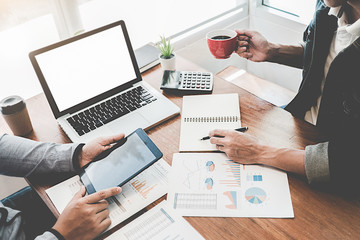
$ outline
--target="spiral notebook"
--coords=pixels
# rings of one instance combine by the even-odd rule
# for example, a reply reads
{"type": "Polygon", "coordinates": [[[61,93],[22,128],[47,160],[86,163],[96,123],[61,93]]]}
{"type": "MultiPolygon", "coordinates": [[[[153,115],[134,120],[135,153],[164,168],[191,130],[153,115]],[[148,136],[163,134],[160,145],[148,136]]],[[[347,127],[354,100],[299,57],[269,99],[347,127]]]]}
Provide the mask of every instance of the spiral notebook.
{"type": "Polygon", "coordinates": [[[184,152],[191,151],[217,151],[215,145],[210,144],[210,140],[200,140],[203,136],[208,136],[210,131],[216,129],[235,129],[241,127],[239,100],[238,94],[215,94],[211,95],[183,96],[183,103],[181,117],[180,144],[179,151],[184,152]]]}

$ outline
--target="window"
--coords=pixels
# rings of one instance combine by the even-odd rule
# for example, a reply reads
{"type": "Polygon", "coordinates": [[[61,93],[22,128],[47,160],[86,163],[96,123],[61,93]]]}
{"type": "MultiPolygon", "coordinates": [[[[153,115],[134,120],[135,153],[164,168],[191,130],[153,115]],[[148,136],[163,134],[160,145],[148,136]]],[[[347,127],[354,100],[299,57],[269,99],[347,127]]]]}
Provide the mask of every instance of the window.
{"type": "Polygon", "coordinates": [[[262,0],[262,5],[275,9],[282,11],[295,16],[303,19],[307,22],[312,18],[314,11],[316,3],[316,0],[304,0],[300,1],[296,0],[262,0]]]}
{"type": "Polygon", "coordinates": [[[25,98],[31,97],[41,91],[40,85],[28,58],[28,52],[75,35],[121,19],[125,20],[134,50],[150,42],[158,42],[160,34],[169,37],[178,36],[197,26],[218,18],[218,16],[225,17],[241,6],[245,9],[248,0],[184,0],[180,1],[170,0],[80,0],[0,0],[0,63],[2,67],[0,74],[2,86],[0,90],[0,99],[13,94],[19,95],[25,98]]]}
{"type": "Polygon", "coordinates": [[[134,49],[151,42],[156,42],[160,40],[159,35],[164,35],[168,37],[176,35],[198,24],[202,23],[223,13],[235,8],[247,1],[243,0],[186,0],[179,1],[177,0],[157,0],[153,1],[145,0],[121,1],[117,0],[89,0],[79,5],[79,10],[82,22],[85,30],[89,30],[108,23],[123,19],[127,26],[128,30],[134,49]]]}
{"type": "Polygon", "coordinates": [[[10,95],[18,95],[27,98],[39,92],[40,88],[38,81],[34,81],[36,77],[28,57],[28,53],[33,50],[49,44],[58,41],[59,37],[53,15],[51,1],[45,0],[0,0],[0,64],[1,68],[0,75],[1,82],[0,93],[0,100],[10,95]]]}

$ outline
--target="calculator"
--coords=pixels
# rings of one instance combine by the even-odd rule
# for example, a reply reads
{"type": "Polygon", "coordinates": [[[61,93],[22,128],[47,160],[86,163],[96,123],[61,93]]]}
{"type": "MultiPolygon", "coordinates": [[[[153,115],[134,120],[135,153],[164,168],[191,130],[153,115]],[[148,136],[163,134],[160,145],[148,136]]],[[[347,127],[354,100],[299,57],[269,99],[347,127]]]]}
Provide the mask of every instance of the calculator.
{"type": "Polygon", "coordinates": [[[163,75],[161,87],[160,88],[164,90],[177,90],[181,91],[211,93],[213,89],[213,74],[209,72],[184,71],[175,71],[165,70],[163,75]]]}

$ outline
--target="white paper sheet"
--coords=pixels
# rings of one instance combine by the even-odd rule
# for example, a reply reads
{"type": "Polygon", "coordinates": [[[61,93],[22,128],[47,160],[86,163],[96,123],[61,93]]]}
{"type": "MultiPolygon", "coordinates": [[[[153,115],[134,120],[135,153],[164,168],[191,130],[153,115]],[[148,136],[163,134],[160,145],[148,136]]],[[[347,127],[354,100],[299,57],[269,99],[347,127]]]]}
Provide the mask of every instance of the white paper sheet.
{"type": "Polygon", "coordinates": [[[171,209],[166,203],[166,201],[164,201],[159,204],[133,221],[106,238],[106,240],[164,240],[168,239],[177,240],[197,240],[204,239],[186,220],[171,209]]]}
{"type": "Polygon", "coordinates": [[[294,218],[287,176],[285,172],[269,167],[254,165],[244,165],[238,164],[228,159],[226,155],[222,153],[176,153],[173,157],[169,191],[167,198],[169,203],[177,212],[183,216],[252,217],[294,218]]]}
{"type": "MultiPolygon", "coordinates": [[[[170,170],[170,166],[162,158],[146,170],[124,185],[120,194],[108,199],[109,204],[108,209],[110,212],[110,218],[112,223],[108,229],[110,229],[128,218],[137,212],[167,193],[168,187],[168,174],[170,170]]],[[[78,191],[83,184],[80,180],[79,176],[75,176],[54,186],[46,190],[46,192],[60,214],[61,213],[77,191],[78,191]]]]}

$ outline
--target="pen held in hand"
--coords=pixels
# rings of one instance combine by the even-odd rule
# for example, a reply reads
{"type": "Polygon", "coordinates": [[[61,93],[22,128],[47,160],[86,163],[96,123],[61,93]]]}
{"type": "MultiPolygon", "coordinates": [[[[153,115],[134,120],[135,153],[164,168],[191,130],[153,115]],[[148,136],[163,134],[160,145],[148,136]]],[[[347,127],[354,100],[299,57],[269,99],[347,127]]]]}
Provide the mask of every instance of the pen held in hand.
{"type": "MultiPolygon", "coordinates": [[[[248,130],[248,127],[243,127],[235,129],[235,131],[242,132],[244,132],[248,130]]],[[[207,137],[204,137],[200,139],[201,141],[204,140],[208,140],[212,137],[209,136],[205,136],[207,137]]],[[[215,136],[218,137],[224,137],[222,136],[215,136]]]]}

